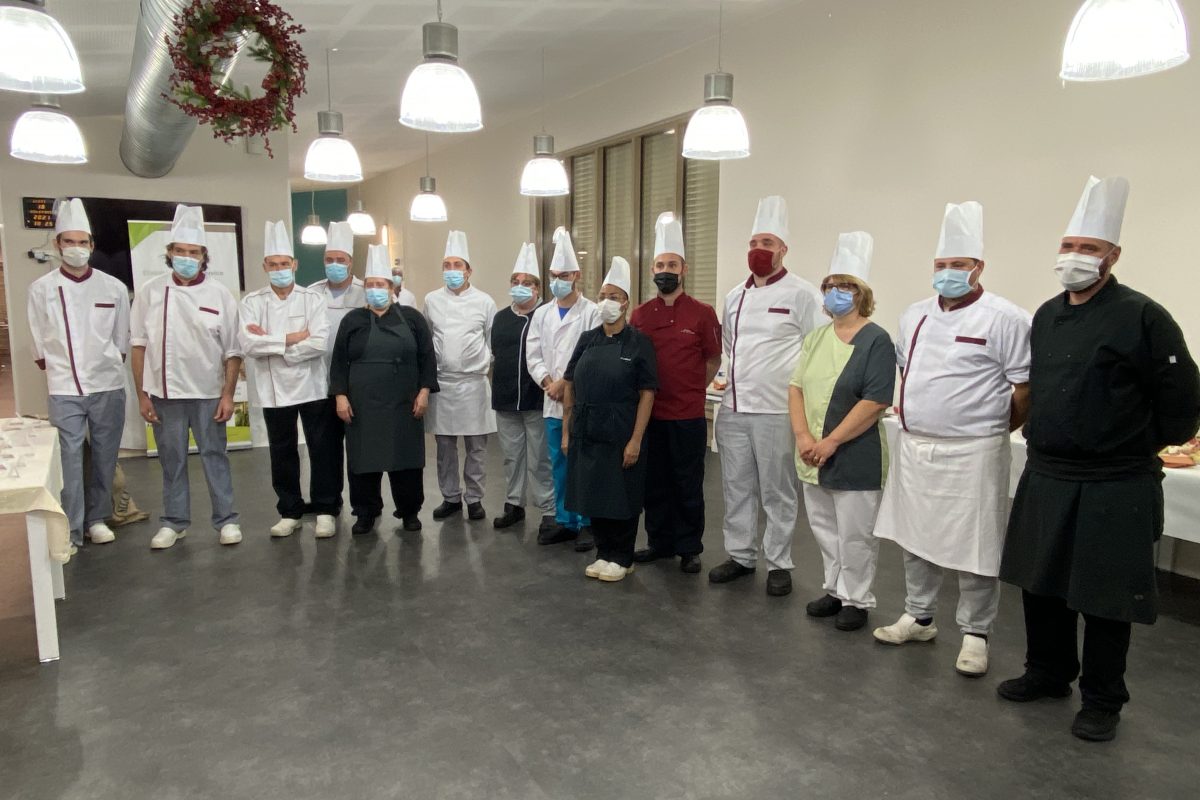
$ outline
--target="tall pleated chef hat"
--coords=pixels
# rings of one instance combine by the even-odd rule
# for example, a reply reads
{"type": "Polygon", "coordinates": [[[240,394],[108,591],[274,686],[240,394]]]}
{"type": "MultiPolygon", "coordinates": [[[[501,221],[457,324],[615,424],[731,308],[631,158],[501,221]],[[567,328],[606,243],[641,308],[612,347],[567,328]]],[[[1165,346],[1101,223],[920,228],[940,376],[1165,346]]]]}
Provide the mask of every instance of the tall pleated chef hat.
{"type": "Polygon", "coordinates": [[[62,201],[58,208],[55,218],[55,232],[56,236],[67,231],[83,231],[90,235],[92,234],[90,223],[82,202],[79,198],[72,198],[62,201]]]}
{"type": "Polygon", "coordinates": [[[570,235],[564,227],[560,226],[555,229],[553,236],[555,247],[549,269],[555,272],[580,272],[580,267],[570,235]]]}
{"type": "Polygon", "coordinates": [[[839,234],[838,241],[830,265],[828,275],[850,275],[868,283],[873,252],[873,238],[868,232],[856,231],[839,234]]]}
{"type": "Polygon", "coordinates": [[[970,258],[982,260],[984,255],[983,234],[983,207],[978,201],[967,201],[959,204],[947,203],[938,243],[935,259],[954,258],[970,258]]]}
{"type": "Polygon", "coordinates": [[[1125,210],[1130,188],[1129,181],[1123,177],[1113,177],[1101,179],[1091,175],[1086,183],[1081,197],[1064,235],[1095,238],[1115,245],[1119,244],[1125,210]]]}
{"type": "Polygon", "coordinates": [[[466,233],[461,231],[451,230],[448,235],[444,256],[445,259],[454,258],[460,258],[469,265],[470,261],[468,242],[466,233]]]}
{"type": "Polygon", "coordinates": [[[206,247],[205,226],[202,208],[197,206],[187,206],[179,203],[176,208],[171,230],[171,243],[196,245],[206,247]]]}
{"type": "Polygon", "coordinates": [[[368,253],[365,274],[365,278],[384,278],[390,281],[392,276],[389,254],[387,245],[377,244],[370,244],[368,248],[368,253]]]}
{"type": "Polygon", "coordinates": [[[336,251],[352,256],[354,251],[354,234],[350,223],[345,221],[331,222],[328,229],[325,252],[336,251]]]}
{"type": "Polygon", "coordinates": [[[540,279],[540,270],[537,259],[536,247],[533,243],[527,242],[522,245],[515,262],[512,274],[528,274],[540,279]]]}
{"type": "Polygon", "coordinates": [[[657,218],[655,229],[654,259],[666,253],[677,254],[682,260],[684,256],[684,238],[681,224],[673,212],[664,212],[657,218]]]}
{"type": "Polygon", "coordinates": [[[786,200],[780,196],[768,196],[760,200],[758,206],[751,237],[761,234],[772,234],[786,244],[789,237],[788,212],[786,200]]]}
{"type": "Polygon", "coordinates": [[[612,259],[610,268],[604,279],[603,284],[612,285],[622,289],[629,296],[631,287],[630,280],[630,276],[631,272],[629,262],[622,257],[617,256],[612,259]]]}
{"type": "Polygon", "coordinates": [[[294,257],[292,240],[283,221],[267,221],[265,225],[264,238],[264,259],[274,256],[294,257]]]}

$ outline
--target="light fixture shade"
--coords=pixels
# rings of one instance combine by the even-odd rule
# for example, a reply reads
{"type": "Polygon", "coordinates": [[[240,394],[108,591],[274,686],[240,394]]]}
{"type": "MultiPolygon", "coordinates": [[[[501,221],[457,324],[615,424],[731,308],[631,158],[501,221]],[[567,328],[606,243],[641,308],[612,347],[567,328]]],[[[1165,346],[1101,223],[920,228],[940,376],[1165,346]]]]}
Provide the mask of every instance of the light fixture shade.
{"type": "Polygon", "coordinates": [[[14,158],[48,164],[81,164],[87,162],[86,148],[79,128],[72,119],[62,112],[51,108],[36,107],[25,112],[14,125],[10,143],[10,153],[14,158]]]}
{"type": "Polygon", "coordinates": [[[85,91],[78,56],[70,37],[56,20],[39,8],[23,3],[0,5],[0,90],[31,93],[56,94],[69,94],[85,91]]]}
{"type": "Polygon", "coordinates": [[[348,216],[347,221],[350,225],[353,234],[357,236],[374,236],[377,231],[375,222],[372,216],[365,212],[361,199],[357,203],[356,210],[348,216]]]}
{"type": "Polygon", "coordinates": [[[1060,75],[1061,79],[1073,81],[1105,81],[1141,76],[1169,69],[1184,63],[1189,59],[1186,25],[1177,0],[1087,0],[1076,15],[1067,36],[1060,75]]]}
{"type": "Polygon", "coordinates": [[[358,182],[363,180],[362,169],[358,154],[352,144],[347,140],[335,135],[323,135],[314,140],[310,145],[306,155],[304,177],[312,181],[337,183],[358,182]]]}
{"type": "Polygon", "coordinates": [[[401,97],[400,122],[408,127],[432,132],[451,133],[476,131],[482,128],[480,100],[473,82],[468,74],[456,64],[431,60],[417,66],[408,78],[401,97]]]}
{"type": "Polygon", "coordinates": [[[414,197],[410,210],[410,220],[426,222],[442,222],[447,221],[448,217],[446,206],[441,197],[435,193],[425,193],[421,192],[414,197]]]}
{"type": "Polygon", "coordinates": [[[685,158],[704,160],[719,160],[744,158],[750,156],[749,137],[746,124],[740,112],[733,105],[712,104],[703,106],[694,113],[688,124],[684,137],[682,153],[685,158]]]}
{"type": "Polygon", "coordinates": [[[328,240],[327,233],[325,229],[321,224],[319,216],[314,214],[310,214],[307,219],[306,225],[301,232],[301,243],[307,245],[325,245],[328,240]]]}
{"type": "Polygon", "coordinates": [[[535,197],[568,195],[570,190],[568,178],[564,165],[557,159],[551,156],[538,156],[527,162],[522,173],[520,185],[520,194],[535,197]]]}

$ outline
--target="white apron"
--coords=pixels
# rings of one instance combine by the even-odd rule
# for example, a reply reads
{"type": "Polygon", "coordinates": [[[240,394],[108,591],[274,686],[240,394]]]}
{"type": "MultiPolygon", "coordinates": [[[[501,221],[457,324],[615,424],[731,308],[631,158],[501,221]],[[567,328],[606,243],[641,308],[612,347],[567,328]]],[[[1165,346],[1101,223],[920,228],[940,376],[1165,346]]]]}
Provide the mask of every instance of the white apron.
{"type": "Polygon", "coordinates": [[[497,429],[496,417],[491,405],[491,390],[487,375],[454,373],[438,375],[440,391],[430,395],[426,424],[426,430],[436,435],[465,436],[495,433],[497,429]]]}
{"type": "Polygon", "coordinates": [[[875,537],[894,541],[907,551],[941,567],[992,577],[998,576],[1008,516],[1011,446],[1008,434],[976,438],[933,438],[900,431],[875,527],[875,537]]]}

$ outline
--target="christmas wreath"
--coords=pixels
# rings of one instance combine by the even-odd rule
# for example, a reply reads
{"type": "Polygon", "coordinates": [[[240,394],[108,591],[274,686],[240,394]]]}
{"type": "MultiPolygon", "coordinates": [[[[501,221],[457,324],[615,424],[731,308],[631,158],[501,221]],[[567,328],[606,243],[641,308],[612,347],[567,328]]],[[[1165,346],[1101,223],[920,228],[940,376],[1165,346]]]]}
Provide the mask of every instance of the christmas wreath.
{"type": "Polygon", "coordinates": [[[273,159],[268,135],[289,124],[294,132],[294,102],[305,90],[305,76],[309,64],[295,37],[305,31],[288,13],[267,0],[194,0],[174,17],[174,35],[166,39],[174,69],[170,81],[171,94],[165,97],[188,115],[212,127],[214,136],[228,142],[237,137],[262,135],[266,140],[266,149],[273,159]],[[263,96],[252,97],[248,86],[240,90],[230,84],[221,70],[248,40],[242,55],[270,65],[261,83],[263,96]]]}

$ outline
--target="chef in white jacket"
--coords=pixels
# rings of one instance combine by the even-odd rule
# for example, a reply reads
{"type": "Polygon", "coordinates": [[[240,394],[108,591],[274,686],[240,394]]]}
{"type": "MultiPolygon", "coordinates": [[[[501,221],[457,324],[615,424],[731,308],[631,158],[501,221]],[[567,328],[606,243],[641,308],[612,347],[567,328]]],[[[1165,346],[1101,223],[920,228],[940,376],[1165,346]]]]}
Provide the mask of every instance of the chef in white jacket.
{"type": "Polygon", "coordinates": [[[55,218],[55,245],[60,267],[32,282],[27,297],[34,360],[47,376],[49,421],[58,429],[63,473],[62,504],[69,520],[71,543],[82,546],[85,529],[90,541],[97,544],[114,541],[115,535],[105,522],[112,512],[111,491],[123,427],[126,400],[124,363],[129,347],[129,293],[122,281],[90,268],[89,261],[94,247],[90,223],[80,199],[63,201],[55,218]],[[91,475],[83,475],[84,437],[91,437],[91,475]]]}
{"type": "Polygon", "coordinates": [[[556,301],[537,308],[532,317],[526,343],[526,360],[529,373],[545,392],[543,413],[556,500],[556,527],[539,530],[538,543],[545,545],[574,540],[577,551],[585,552],[593,547],[590,534],[585,532],[590,524],[588,519],[566,508],[567,455],[562,450],[564,373],[582,333],[601,325],[597,305],[581,293],[581,269],[569,234],[562,226],[553,233],[554,251],[549,268],[550,290],[556,301]]]}
{"type": "Polygon", "coordinates": [[[798,509],[798,484],[794,461],[794,442],[789,415],[788,385],[806,335],[824,324],[823,299],[812,284],[787,270],[784,265],[790,235],[786,200],[776,195],[760,200],[749,242],[749,275],[725,297],[722,333],[724,354],[728,364],[729,377],[715,429],[722,467],[725,510],[723,533],[729,560],[710,570],[709,580],[714,583],[728,582],[755,572],[759,555],[757,536],[760,501],[767,518],[761,551],[768,564],[767,593],[776,597],[791,593],[791,545],[798,509]]]}
{"type": "Polygon", "coordinates": [[[1007,520],[1011,450],[1009,432],[1023,424],[1029,400],[1031,314],[984,288],[983,208],[977,201],[947,205],[933,267],[934,296],[911,305],[901,317],[895,345],[900,372],[899,407],[901,427],[875,528],[876,537],[895,541],[904,551],[907,594],[904,614],[894,624],[874,630],[875,639],[894,646],[910,641],[931,641],[938,633],[933,621],[944,568],[959,572],[958,622],[963,638],[955,670],[972,678],[988,671],[988,636],[997,613],[1000,589],[998,576],[1007,520]]]}
{"type": "Polygon", "coordinates": [[[337,416],[334,400],[328,396],[328,374],[324,358],[330,344],[325,300],[321,292],[296,285],[292,239],[283,221],[265,223],[263,267],[270,285],[244,295],[240,305],[239,339],[245,360],[251,401],[262,409],[268,436],[273,486],[281,519],[270,529],[271,537],[287,537],[301,528],[301,517],[309,510],[316,514],[316,538],[331,538],[336,532],[336,516],[340,511],[342,482],[341,421],[337,416]],[[303,425],[310,461],[310,504],[306,505],[301,492],[297,421],[303,425]]]}
{"type": "Polygon", "coordinates": [[[415,294],[410,290],[404,286],[403,267],[394,264],[391,269],[391,277],[393,284],[393,297],[396,304],[403,306],[415,308],[417,304],[415,294]]]}
{"type": "Polygon", "coordinates": [[[226,423],[234,413],[233,397],[242,361],[238,337],[238,305],[233,295],[220,281],[205,279],[208,259],[202,208],[178,205],[165,255],[170,272],[149,280],[137,289],[131,313],[132,368],[141,416],[151,424],[163,474],[163,509],[160,528],[151,541],[152,549],[167,549],[186,534],[190,519],[190,497],[187,464],[190,429],[200,453],[212,507],[212,523],[219,531],[220,544],[235,545],[243,539],[234,505],[232,480],[226,450],[226,423]]]}
{"type": "MultiPolygon", "coordinates": [[[[309,288],[323,295],[328,321],[328,339],[331,345],[336,338],[337,331],[343,318],[352,310],[366,306],[364,282],[353,274],[353,232],[348,222],[332,222],[328,229],[324,260],[325,278],[312,283],[309,288]]],[[[325,365],[328,371],[332,347],[326,349],[324,356],[325,365]]]]}
{"type": "Polygon", "coordinates": [[[438,481],[444,502],[433,511],[434,519],[442,519],[461,512],[465,501],[470,520],[482,519],[487,515],[482,505],[486,477],[485,460],[488,434],[497,431],[495,414],[492,409],[488,373],[492,358],[490,343],[492,321],[498,309],[493,298],[469,284],[472,271],[466,233],[452,230],[448,236],[442,268],[444,287],[429,293],[424,300],[424,312],[432,332],[437,362],[437,376],[440,392],[430,395],[428,428],[436,437],[438,481]],[[457,439],[460,435],[465,442],[465,461],[460,482],[457,439]]]}

